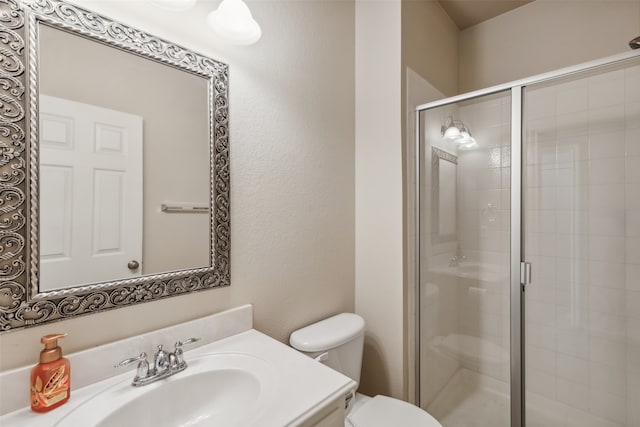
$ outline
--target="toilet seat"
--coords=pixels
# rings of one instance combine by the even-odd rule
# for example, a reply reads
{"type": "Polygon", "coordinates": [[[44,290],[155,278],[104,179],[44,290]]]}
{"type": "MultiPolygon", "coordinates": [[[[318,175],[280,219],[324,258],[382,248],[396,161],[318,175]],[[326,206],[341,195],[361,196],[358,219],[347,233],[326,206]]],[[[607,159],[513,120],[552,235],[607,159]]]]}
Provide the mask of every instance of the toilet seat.
{"type": "Polygon", "coordinates": [[[443,427],[439,422],[425,411],[409,403],[386,396],[378,395],[367,401],[361,406],[353,411],[348,415],[345,425],[353,427],[443,427]]]}

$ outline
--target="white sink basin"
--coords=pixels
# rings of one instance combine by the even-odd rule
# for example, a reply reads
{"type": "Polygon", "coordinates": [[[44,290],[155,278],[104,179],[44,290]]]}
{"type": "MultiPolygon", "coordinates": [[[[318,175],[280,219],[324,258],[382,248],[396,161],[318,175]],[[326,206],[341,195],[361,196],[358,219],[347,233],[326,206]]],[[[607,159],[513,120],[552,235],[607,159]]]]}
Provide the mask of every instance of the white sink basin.
{"type": "MultiPolygon", "coordinates": [[[[77,379],[92,376],[94,381],[73,389],[69,402],[54,410],[40,415],[25,407],[0,417],[0,427],[130,427],[177,427],[200,426],[247,427],[295,427],[308,424],[309,420],[343,410],[345,398],[356,386],[355,382],[334,370],[253,329],[249,329],[192,349],[183,354],[189,366],[185,370],[170,377],[141,387],[132,387],[131,382],[135,374],[135,367],[121,373],[111,368],[114,362],[145,347],[137,336],[120,343],[69,355],[77,379]]],[[[28,382],[31,366],[20,369],[12,378],[13,387],[9,388],[0,382],[2,390],[20,389],[20,385],[28,382]]],[[[174,327],[184,329],[179,336],[193,336],[213,327],[207,321],[199,328],[191,322],[174,327]]],[[[170,338],[164,332],[154,337],[152,342],[170,342],[178,339],[175,335],[170,338]]],[[[0,408],[7,403],[7,394],[3,393],[0,408]]],[[[30,396],[25,388],[26,399],[30,396]]]]}
{"type": "Polygon", "coordinates": [[[255,356],[239,353],[215,353],[194,357],[188,361],[189,365],[186,370],[166,379],[141,387],[130,386],[131,379],[125,380],[98,394],[68,414],[56,425],[60,427],[83,426],[108,427],[135,426],[203,426],[207,425],[236,426],[253,425],[270,406],[278,388],[278,379],[274,369],[269,363],[255,356]]]}

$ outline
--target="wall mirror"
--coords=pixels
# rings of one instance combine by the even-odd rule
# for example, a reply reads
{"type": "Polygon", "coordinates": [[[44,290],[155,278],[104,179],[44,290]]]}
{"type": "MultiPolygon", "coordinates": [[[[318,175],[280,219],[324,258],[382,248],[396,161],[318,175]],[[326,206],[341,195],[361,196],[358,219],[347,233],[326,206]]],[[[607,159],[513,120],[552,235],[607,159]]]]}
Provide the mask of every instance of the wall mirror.
{"type": "Polygon", "coordinates": [[[4,331],[230,284],[229,259],[229,186],[227,81],[229,68],[225,64],[71,4],[55,0],[0,0],[0,225],[0,331],[4,331]]]}
{"type": "Polygon", "coordinates": [[[432,219],[432,237],[434,242],[439,243],[454,241],[456,240],[457,194],[457,156],[440,149],[436,147],[432,147],[432,219]]]}

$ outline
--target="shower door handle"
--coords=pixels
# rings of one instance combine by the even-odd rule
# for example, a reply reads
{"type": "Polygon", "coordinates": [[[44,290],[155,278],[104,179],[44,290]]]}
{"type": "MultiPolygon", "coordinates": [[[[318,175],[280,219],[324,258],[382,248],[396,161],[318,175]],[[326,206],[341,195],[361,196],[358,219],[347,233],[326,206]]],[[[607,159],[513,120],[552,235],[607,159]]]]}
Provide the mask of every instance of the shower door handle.
{"type": "Polygon", "coordinates": [[[523,285],[527,285],[531,283],[531,263],[527,262],[521,262],[520,267],[520,283],[523,285]]]}

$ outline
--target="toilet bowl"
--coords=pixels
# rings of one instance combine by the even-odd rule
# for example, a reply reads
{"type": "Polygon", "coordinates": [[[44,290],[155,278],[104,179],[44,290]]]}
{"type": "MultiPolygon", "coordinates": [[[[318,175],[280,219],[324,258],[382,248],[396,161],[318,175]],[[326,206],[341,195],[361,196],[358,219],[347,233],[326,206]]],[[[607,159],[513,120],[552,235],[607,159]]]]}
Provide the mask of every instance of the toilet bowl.
{"type": "MultiPolygon", "coordinates": [[[[293,332],[290,337],[290,345],[299,351],[319,361],[351,378],[359,384],[363,350],[365,322],[363,318],[353,313],[342,313],[315,323],[293,332]]],[[[379,395],[370,398],[357,392],[349,404],[345,420],[345,427],[442,427],[440,423],[425,411],[412,404],[390,397],[379,395]]]]}

